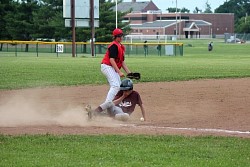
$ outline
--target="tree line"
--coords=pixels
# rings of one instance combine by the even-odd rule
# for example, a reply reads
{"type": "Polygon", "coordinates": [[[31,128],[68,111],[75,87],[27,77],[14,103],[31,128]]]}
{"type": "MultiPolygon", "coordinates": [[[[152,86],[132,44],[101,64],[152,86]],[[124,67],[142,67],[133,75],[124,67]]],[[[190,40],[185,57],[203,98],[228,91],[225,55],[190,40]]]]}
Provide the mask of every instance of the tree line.
{"type": "Polygon", "coordinates": [[[250,0],[226,0],[223,5],[220,6],[216,9],[215,10],[216,13],[234,13],[235,19],[235,31],[238,33],[250,33],[250,16],[248,16],[250,13],[250,0]]]}
{"type": "MultiPolygon", "coordinates": [[[[71,28],[65,26],[63,15],[63,0],[1,0],[0,5],[0,40],[34,40],[38,38],[49,39],[55,39],[55,41],[66,40],[71,40],[71,28]]],[[[99,13],[101,17],[99,17],[99,27],[95,31],[96,41],[108,42],[112,40],[112,36],[111,32],[116,26],[115,11],[111,8],[115,6],[115,3],[110,0],[107,1],[103,0],[99,0],[99,13]]],[[[91,33],[90,28],[76,28],[76,41],[88,41],[91,37],[91,33]]],[[[129,30],[128,23],[122,23],[121,18],[127,13],[122,13],[118,12],[118,27],[123,27],[125,30],[125,32],[129,30]]]]}
{"type": "MultiPolygon", "coordinates": [[[[65,27],[65,24],[63,16],[63,0],[0,0],[0,40],[34,40],[38,38],[55,39],[55,41],[65,40],[71,40],[71,28],[65,27]]],[[[235,31],[238,33],[250,33],[250,16],[248,16],[250,12],[250,0],[228,0],[222,5],[215,9],[215,13],[235,13],[235,31]]],[[[112,40],[111,32],[115,27],[115,11],[111,8],[115,7],[115,3],[111,0],[99,0],[99,15],[100,13],[99,22],[99,27],[95,31],[95,35],[96,41],[108,42],[112,40]]],[[[88,41],[91,37],[90,28],[76,28],[76,41],[88,41]]],[[[122,18],[128,13],[122,13],[118,12],[118,27],[123,27],[126,33],[130,30],[128,23],[123,23],[122,18]]],[[[208,2],[206,4],[206,10],[203,12],[211,13],[211,8],[208,2]]],[[[185,12],[190,12],[185,8],[183,9],[178,9],[178,11],[185,12]]],[[[176,8],[168,8],[169,11],[176,11],[176,8]]],[[[193,12],[200,12],[198,8],[193,12]]],[[[118,2],[122,2],[122,0],[118,0],[118,2]]]]}

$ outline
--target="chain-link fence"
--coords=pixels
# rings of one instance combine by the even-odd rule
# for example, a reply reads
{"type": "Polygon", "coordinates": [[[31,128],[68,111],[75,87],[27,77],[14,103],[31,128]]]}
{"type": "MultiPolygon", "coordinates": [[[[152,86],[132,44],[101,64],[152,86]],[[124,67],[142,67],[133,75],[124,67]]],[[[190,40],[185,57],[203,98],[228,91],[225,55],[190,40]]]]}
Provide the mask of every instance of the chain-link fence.
{"type": "Polygon", "coordinates": [[[250,42],[250,34],[246,33],[241,34],[235,33],[236,34],[225,33],[225,43],[243,43],[250,42]]]}
{"type": "MultiPolygon", "coordinates": [[[[72,53],[72,42],[49,42],[27,41],[0,41],[0,56],[7,52],[15,53],[15,56],[18,56],[19,53],[34,53],[38,57],[42,53],[55,53],[56,56],[60,55],[72,53]]],[[[126,49],[126,56],[179,56],[183,56],[183,44],[181,43],[127,43],[123,43],[126,49]]],[[[76,42],[76,51],[75,49],[76,56],[91,56],[91,43],[85,42],[76,42]]],[[[94,45],[94,55],[104,55],[110,43],[95,42],[94,45]]]]}

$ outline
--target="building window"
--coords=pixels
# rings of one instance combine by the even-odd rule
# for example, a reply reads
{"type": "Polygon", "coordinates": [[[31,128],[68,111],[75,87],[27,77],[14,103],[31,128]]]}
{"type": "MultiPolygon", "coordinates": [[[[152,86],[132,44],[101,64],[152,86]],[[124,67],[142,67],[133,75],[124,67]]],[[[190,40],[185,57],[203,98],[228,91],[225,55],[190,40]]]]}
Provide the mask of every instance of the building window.
{"type": "Polygon", "coordinates": [[[142,30],[139,31],[142,32],[142,30]]]}
{"type": "Polygon", "coordinates": [[[155,30],[152,31],[155,32],[155,30]]]}
{"type": "Polygon", "coordinates": [[[139,21],[143,20],[147,20],[147,17],[131,17],[130,20],[141,20],[139,21]]]}

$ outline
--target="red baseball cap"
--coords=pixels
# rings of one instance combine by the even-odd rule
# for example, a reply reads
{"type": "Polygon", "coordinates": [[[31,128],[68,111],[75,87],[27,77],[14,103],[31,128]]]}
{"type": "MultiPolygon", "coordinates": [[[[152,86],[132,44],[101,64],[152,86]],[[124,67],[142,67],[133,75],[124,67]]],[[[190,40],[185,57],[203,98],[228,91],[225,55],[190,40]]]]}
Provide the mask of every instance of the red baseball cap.
{"type": "Polygon", "coordinates": [[[119,36],[123,36],[123,31],[121,29],[117,28],[114,30],[113,31],[113,36],[115,37],[119,36]]]}

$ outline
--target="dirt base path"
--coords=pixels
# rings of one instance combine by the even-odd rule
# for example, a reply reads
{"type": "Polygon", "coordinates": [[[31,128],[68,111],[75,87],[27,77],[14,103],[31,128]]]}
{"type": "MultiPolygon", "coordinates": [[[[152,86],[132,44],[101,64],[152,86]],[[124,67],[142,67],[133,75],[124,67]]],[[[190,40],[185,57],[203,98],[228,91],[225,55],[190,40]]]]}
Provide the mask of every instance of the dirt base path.
{"type": "Polygon", "coordinates": [[[124,123],[112,120],[111,118],[98,118],[92,121],[88,121],[86,114],[83,110],[86,104],[90,104],[94,107],[98,106],[105,98],[109,85],[93,86],[61,87],[38,88],[17,90],[5,91],[0,91],[0,134],[8,134],[12,135],[27,134],[126,134],[139,134],[162,135],[167,134],[190,135],[211,135],[230,136],[245,137],[250,138],[250,78],[242,79],[203,80],[177,82],[135,83],[134,87],[141,95],[147,114],[147,121],[140,122],[141,113],[139,107],[137,107],[130,120],[124,123]]]}

